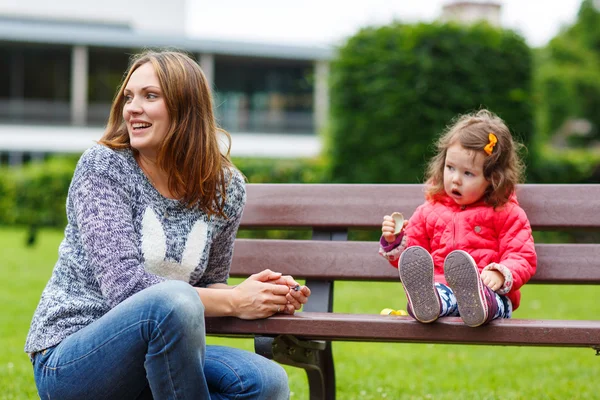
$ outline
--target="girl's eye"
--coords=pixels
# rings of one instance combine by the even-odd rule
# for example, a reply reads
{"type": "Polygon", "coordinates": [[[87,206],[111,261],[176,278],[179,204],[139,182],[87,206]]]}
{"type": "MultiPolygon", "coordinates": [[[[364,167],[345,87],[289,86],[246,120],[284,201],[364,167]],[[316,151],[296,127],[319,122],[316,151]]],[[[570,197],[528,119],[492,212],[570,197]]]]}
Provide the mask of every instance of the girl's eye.
{"type": "Polygon", "coordinates": [[[468,171],[467,172],[466,170],[465,175],[470,176],[474,176],[474,174],[468,171]]]}
{"type": "Polygon", "coordinates": [[[446,168],[451,171],[455,170],[454,169],[454,167],[449,165],[446,165],[446,168]]]}

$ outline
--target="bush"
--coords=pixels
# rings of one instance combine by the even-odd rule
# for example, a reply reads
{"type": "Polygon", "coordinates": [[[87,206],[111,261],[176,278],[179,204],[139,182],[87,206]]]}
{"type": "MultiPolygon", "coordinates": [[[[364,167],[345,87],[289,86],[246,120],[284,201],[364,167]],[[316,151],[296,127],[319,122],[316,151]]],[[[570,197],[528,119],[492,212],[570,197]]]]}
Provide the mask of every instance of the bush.
{"type": "Polygon", "coordinates": [[[331,157],[331,174],[335,182],[368,182],[377,183],[398,182],[413,183],[422,181],[424,166],[432,155],[434,141],[447,124],[457,115],[485,107],[496,113],[505,120],[515,135],[528,145],[533,132],[533,123],[531,98],[531,53],[523,38],[512,31],[497,29],[484,24],[467,27],[449,24],[426,24],[406,25],[395,23],[388,26],[364,29],[348,40],[331,66],[331,134],[326,145],[331,157]]]}
{"type": "Polygon", "coordinates": [[[271,159],[249,158],[236,158],[232,160],[236,166],[246,177],[249,183],[322,183],[328,181],[326,164],[324,158],[298,159],[271,159]]]}
{"type": "Polygon", "coordinates": [[[598,127],[600,127],[600,118],[597,111],[600,106],[600,63],[597,54],[566,38],[557,37],[551,41],[547,48],[540,51],[538,57],[539,66],[536,70],[535,84],[537,95],[539,99],[538,114],[540,140],[547,139],[560,130],[569,119],[585,119],[592,124],[593,130],[587,137],[588,142],[598,139],[598,127]]]}
{"type": "MultiPolygon", "coordinates": [[[[63,228],[66,224],[66,197],[77,160],[72,157],[58,157],[42,163],[33,163],[20,168],[3,168],[0,172],[0,225],[16,225],[27,226],[30,232],[28,240],[29,244],[34,244],[38,228],[45,227],[63,228]]],[[[306,159],[270,159],[236,158],[233,163],[245,174],[249,183],[319,183],[327,181],[325,162],[322,158],[306,159]]],[[[255,234],[279,237],[286,237],[284,233],[255,234]]],[[[306,236],[306,231],[301,234],[306,236]]]]}
{"type": "Polygon", "coordinates": [[[572,149],[564,150],[556,149],[549,145],[540,146],[540,151],[535,159],[533,168],[529,168],[529,178],[530,182],[543,183],[596,183],[600,182],[600,152],[592,152],[586,149],[572,149]]]}
{"type": "Polygon", "coordinates": [[[71,158],[57,158],[41,163],[33,163],[18,169],[12,169],[10,175],[12,175],[15,186],[14,224],[28,226],[31,234],[28,239],[29,244],[34,244],[38,227],[46,227],[63,228],[66,224],[66,215],[65,208],[68,189],[75,168],[75,164],[71,158]]]}
{"type": "Polygon", "coordinates": [[[540,151],[536,150],[529,176],[533,182],[594,183],[600,179],[600,152],[597,147],[600,142],[600,117],[597,111],[600,106],[600,11],[594,4],[594,0],[583,0],[575,22],[570,26],[566,27],[543,48],[536,51],[535,85],[537,104],[536,119],[537,123],[536,146],[540,151]],[[588,128],[576,127],[573,122],[584,122],[589,124],[588,128]]]}
{"type": "Polygon", "coordinates": [[[12,177],[11,169],[5,167],[0,169],[0,225],[9,225],[14,224],[15,220],[16,206],[16,185],[14,180],[12,177]]]}

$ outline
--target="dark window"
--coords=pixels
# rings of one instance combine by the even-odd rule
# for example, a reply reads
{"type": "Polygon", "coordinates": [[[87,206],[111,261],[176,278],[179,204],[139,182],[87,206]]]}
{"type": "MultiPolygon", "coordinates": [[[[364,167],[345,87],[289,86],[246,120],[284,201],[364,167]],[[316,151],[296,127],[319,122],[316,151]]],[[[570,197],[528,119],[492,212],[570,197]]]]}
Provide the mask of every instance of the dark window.
{"type": "Polygon", "coordinates": [[[111,105],[116,92],[126,72],[129,62],[130,56],[136,52],[133,50],[93,48],[89,48],[89,66],[88,95],[88,125],[105,125],[108,119],[111,105]]]}
{"type": "Polygon", "coordinates": [[[0,120],[14,122],[37,123],[62,123],[70,121],[70,109],[69,105],[71,66],[71,48],[67,46],[33,45],[17,45],[3,44],[1,48],[2,66],[0,71],[2,75],[8,77],[3,79],[0,97],[0,120]]]}
{"type": "Polygon", "coordinates": [[[297,133],[314,133],[313,112],[313,64],[308,61],[299,61],[256,59],[228,57],[215,57],[215,111],[220,125],[225,129],[232,132],[297,133]]]}

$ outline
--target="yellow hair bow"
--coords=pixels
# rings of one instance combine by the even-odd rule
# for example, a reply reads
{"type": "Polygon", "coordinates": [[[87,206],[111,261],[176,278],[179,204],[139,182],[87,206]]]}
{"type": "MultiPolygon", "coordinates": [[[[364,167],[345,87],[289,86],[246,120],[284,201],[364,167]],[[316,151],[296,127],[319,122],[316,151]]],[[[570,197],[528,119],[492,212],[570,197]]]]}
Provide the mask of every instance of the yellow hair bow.
{"type": "Polygon", "coordinates": [[[493,149],[497,142],[497,138],[494,134],[490,132],[488,137],[489,139],[489,143],[484,147],[484,151],[489,155],[491,155],[493,151],[493,149]]]}

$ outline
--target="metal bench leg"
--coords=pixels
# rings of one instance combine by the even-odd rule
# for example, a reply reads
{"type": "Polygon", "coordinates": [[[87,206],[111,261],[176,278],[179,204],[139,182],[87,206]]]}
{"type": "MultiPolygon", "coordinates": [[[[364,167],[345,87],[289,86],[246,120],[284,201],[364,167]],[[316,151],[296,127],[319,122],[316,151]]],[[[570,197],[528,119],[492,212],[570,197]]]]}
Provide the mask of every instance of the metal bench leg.
{"type": "MultiPolygon", "coordinates": [[[[332,352],[332,345],[330,341],[320,341],[302,340],[292,336],[283,335],[275,338],[255,336],[255,352],[280,363],[305,369],[308,380],[311,400],[335,400],[336,394],[335,370],[332,352]]],[[[333,312],[333,292],[334,282],[311,279],[307,279],[306,285],[310,287],[312,292],[310,300],[302,309],[307,312],[333,312]]],[[[312,240],[320,240],[343,241],[347,240],[347,231],[313,230],[312,240]]]]}
{"type": "Polygon", "coordinates": [[[334,400],[336,395],[335,378],[335,373],[332,354],[331,342],[327,342],[324,350],[320,352],[319,368],[314,370],[312,369],[306,369],[310,391],[310,400],[334,400]]]}
{"type": "Polygon", "coordinates": [[[255,352],[259,354],[283,364],[305,369],[308,379],[311,400],[335,400],[335,377],[331,346],[330,342],[321,341],[301,340],[293,336],[286,335],[282,335],[275,338],[267,337],[255,337],[255,352]]]}

